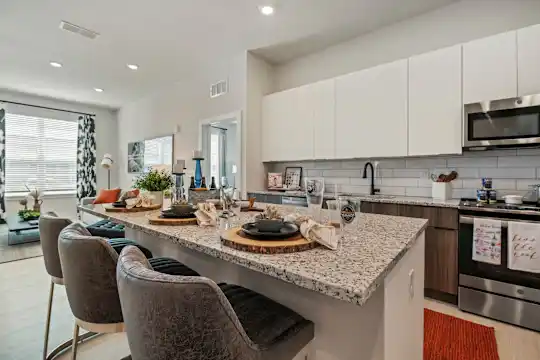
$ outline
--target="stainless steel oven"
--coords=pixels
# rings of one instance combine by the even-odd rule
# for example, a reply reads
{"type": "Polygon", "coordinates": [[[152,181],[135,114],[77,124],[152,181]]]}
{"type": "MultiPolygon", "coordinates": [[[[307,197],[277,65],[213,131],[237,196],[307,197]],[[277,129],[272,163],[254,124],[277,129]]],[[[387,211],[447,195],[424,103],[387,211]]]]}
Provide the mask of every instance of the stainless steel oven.
{"type": "Polygon", "coordinates": [[[514,212],[485,211],[472,209],[464,209],[460,208],[459,238],[458,247],[459,278],[458,307],[462,310],[531,329],[540,331],[540,274],[529,272],[513,270],[508,267],[508,222],[540,222],[540,214],[532,215],[525,215],[514,212]],[[501,221],[501,234],[500,265],[473,260],[474,218],[487,218],[501,221]]]}
{"type": "Polygon", "coordinates": [[[465,105],[464,124],[463,129],[464,137],[463,148],[469,150],[483,150],[502,147],[513,147],[540,146],[540,94],[494,101],[488,101],[465,105]]]}

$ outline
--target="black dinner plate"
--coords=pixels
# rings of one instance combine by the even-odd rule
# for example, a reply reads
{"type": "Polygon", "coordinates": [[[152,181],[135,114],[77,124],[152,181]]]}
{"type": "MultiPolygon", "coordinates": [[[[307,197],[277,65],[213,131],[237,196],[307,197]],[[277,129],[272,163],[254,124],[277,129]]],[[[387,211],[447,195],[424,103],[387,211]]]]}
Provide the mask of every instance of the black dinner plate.
{"type": "Polygon", "coordinates": [[[169,210],[163,210],[160,217],[162,218],[181,219],[195,218],[195,216],[194,212],[192,213],[188,213],[180,215],[176,213],[169,210]]]}
{"type": "Polygon", "coordinates": [[[277,240],[286,239],[291,237],[295,235],[299,232],[299,228],[296,224],[289,222],[284,222],[279,232],[264,232],[258,229],[256,222],[246,223],[247,224],[242,225],[242,231],[246,234],[251,236],[260,238],[277,240]]]}

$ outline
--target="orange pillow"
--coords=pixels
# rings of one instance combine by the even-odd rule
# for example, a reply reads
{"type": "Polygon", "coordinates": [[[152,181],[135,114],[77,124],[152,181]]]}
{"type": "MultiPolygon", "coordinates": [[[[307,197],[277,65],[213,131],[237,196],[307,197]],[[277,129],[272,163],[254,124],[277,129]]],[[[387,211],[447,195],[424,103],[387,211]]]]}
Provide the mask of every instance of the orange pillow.
{"type": "Polygon", "coordinates": [[[121,191],[120,187],[115,189],[100,189],[100,190],[96,198],[93,203],[94,204],[113,203],[117,201],[121,191]]]}

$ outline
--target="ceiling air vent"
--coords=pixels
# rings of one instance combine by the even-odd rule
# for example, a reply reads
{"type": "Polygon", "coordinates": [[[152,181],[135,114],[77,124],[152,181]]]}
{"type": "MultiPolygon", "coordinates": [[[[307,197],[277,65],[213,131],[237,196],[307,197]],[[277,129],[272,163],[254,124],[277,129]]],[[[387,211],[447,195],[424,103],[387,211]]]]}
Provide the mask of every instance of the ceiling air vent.
{"type": "Polygon", "coordinates": [[[74,33],[90,39],[94,39],[98,37],[99,33],[93,31],[74,24],[70,23],[66,21],[61,21],[60,24],[60,29],[74,33]]]}
{"type": "Polygon", "coordinates": [[[213,98],[226,94],[228,90],[228,84],[227,80],[224,80],[217,83],[211,85],[210,90],[210,97],[213,98]]]}

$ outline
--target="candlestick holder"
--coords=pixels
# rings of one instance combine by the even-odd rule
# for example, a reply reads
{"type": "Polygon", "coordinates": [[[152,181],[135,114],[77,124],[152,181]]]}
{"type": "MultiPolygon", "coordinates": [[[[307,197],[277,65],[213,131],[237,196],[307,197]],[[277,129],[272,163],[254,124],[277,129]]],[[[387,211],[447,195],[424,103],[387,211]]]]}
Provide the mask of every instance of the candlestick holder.
{"type": "Polygon", "coordinates": [[[196,164],[195,169],[195,188],[201,188],[202,182],[202,168],[201,161],[205,159],[202,157],[194,157],[193,160],[194,160],[196,164]]]}

